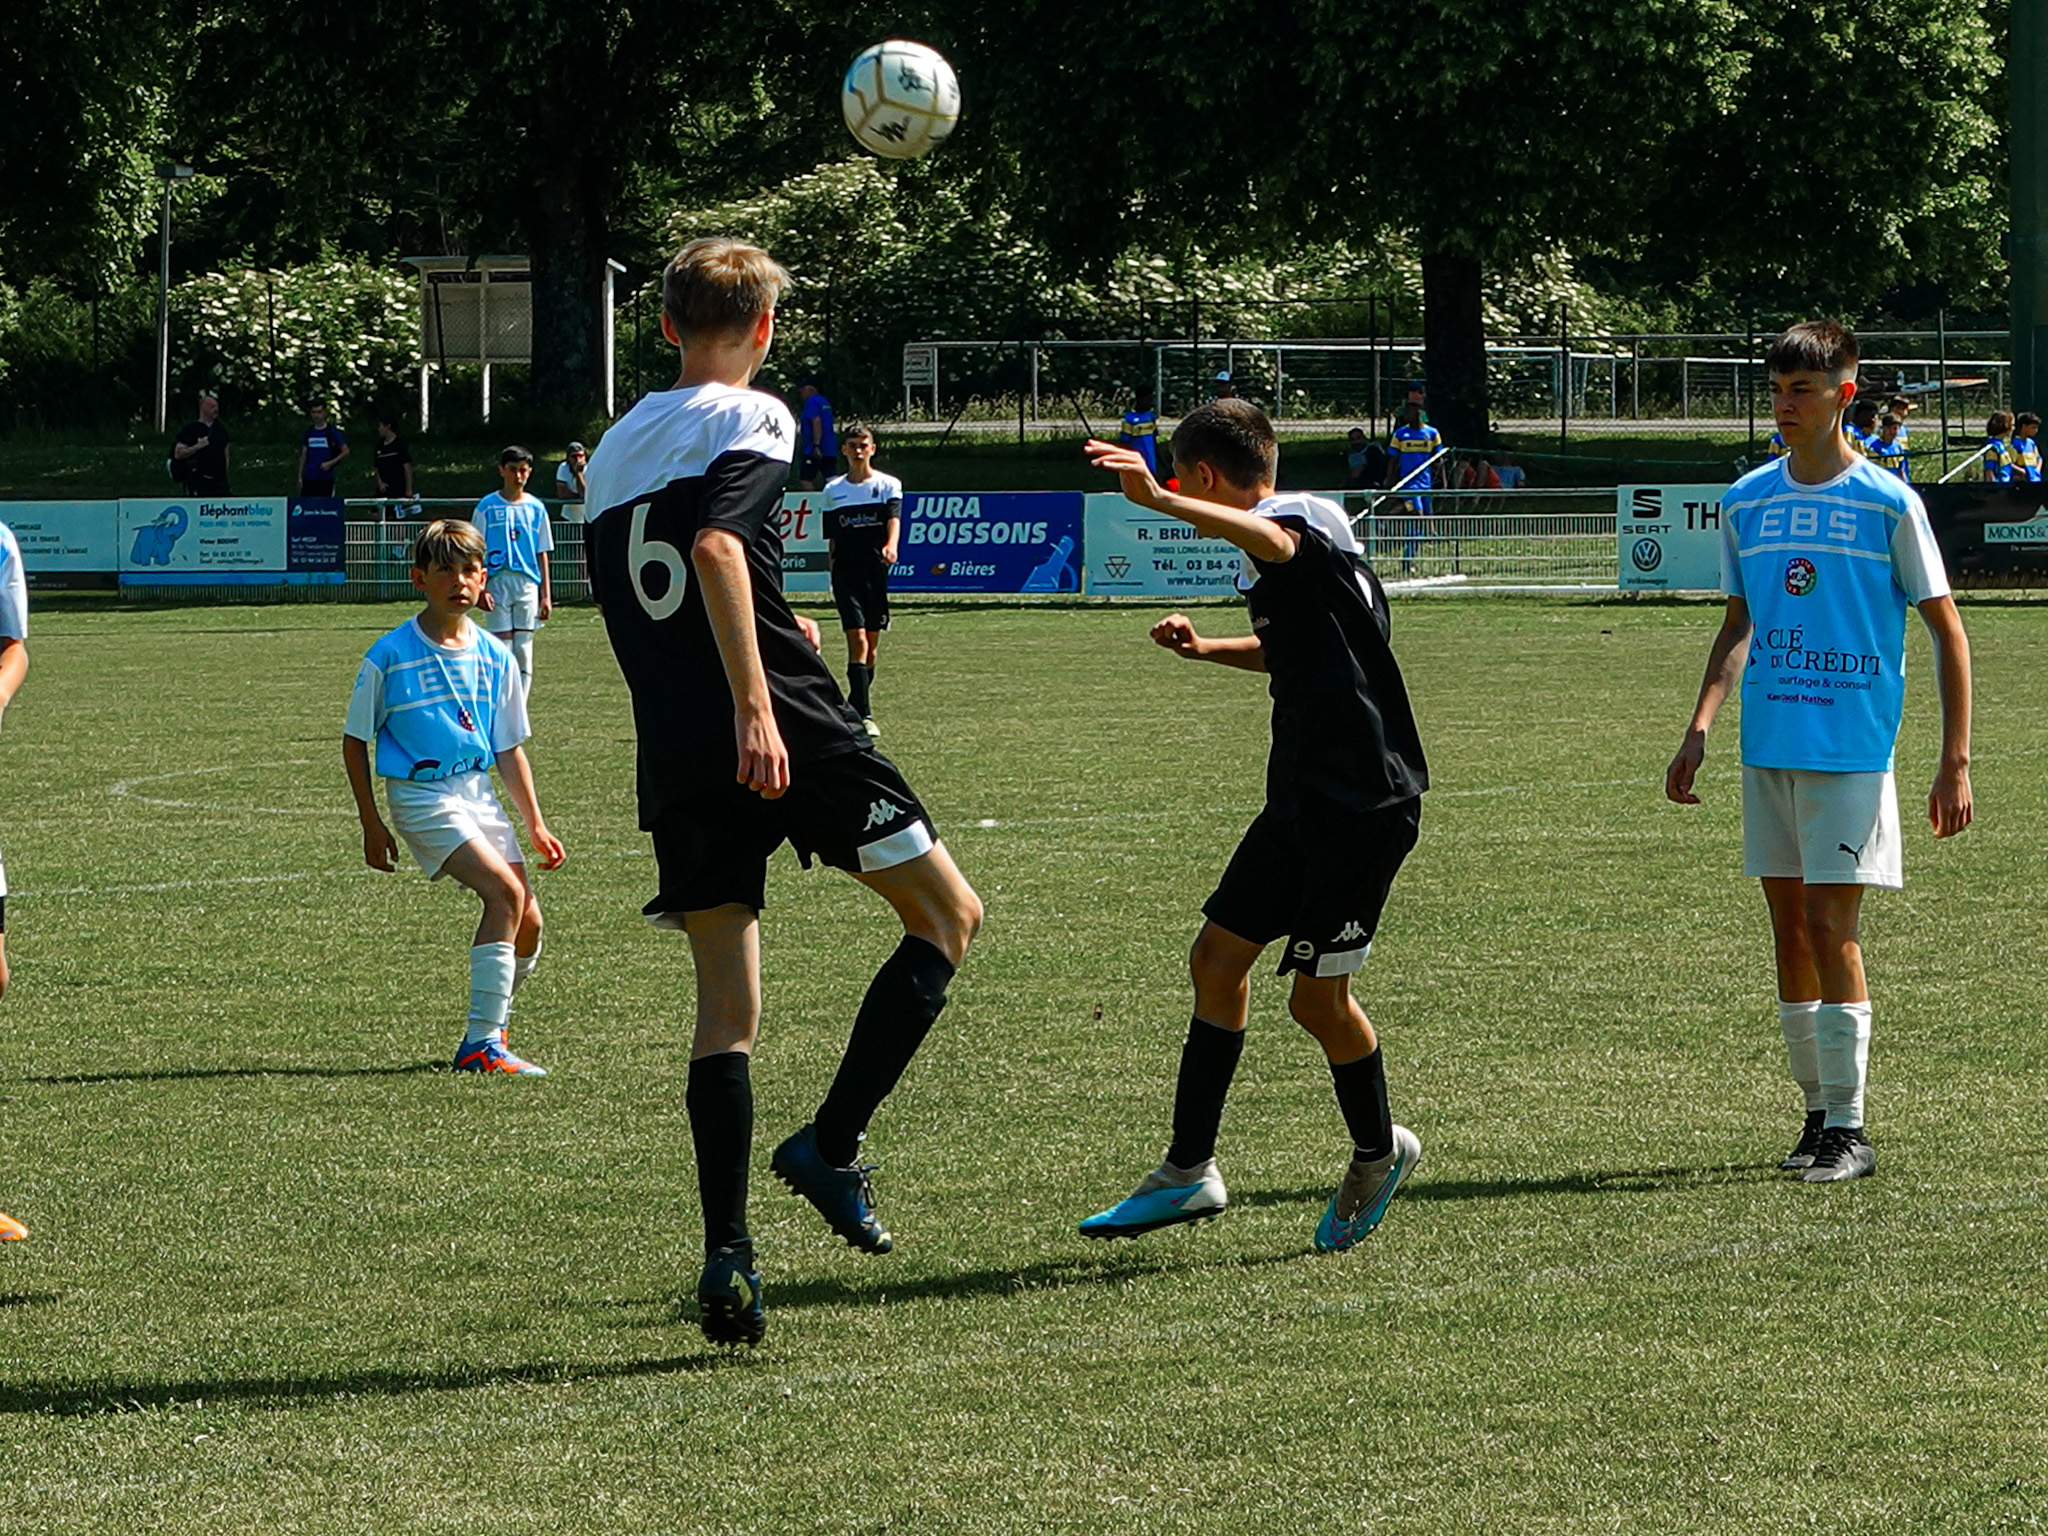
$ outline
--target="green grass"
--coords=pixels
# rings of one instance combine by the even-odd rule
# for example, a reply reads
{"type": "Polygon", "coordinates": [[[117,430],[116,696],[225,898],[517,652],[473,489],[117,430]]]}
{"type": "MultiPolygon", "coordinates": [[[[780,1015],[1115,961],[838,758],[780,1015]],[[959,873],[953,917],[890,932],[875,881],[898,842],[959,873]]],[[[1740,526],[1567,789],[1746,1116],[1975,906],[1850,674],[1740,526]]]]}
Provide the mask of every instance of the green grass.
{"type": "MultiPolygon", "coordinates": [[[[1256,678],[1178,662],[1146,643],[1147,609],[910,606],[891,635],[876,694],[889,748],[930,803],[990,915],[931,1042],[878,1120],[870,1145],[896,1254],[855,1255],[765,1175],[766,1150],[818,1101],[868,974],[893,945],[887,912],[849,880],[778,857],[770,881],[754,1215],[772,1314],[757,1352],[710,1351],[681,1304],[701,1258],[682,1076],[691,997],[684,944],[640,923],[652,867],[633,822],[630,718],[595,613],[567,611],[538,642],[536,776],[570,864],[544,878],[546,960],[519,1004],[517,1043],[553,1071],[544,1082],[451,1078],[473,906],[458,890],[362,869],[335,741],[356,657],[404,608],[40,610],[31,678],[0,739],[14,986],[0,1009],[0,1203],[34,1232],[0,1255],[0,1531],[532,1532],[1987,1531],[2037,1529],[2048,1500],[2038,1128],[2045,982],[2031,957],[2048,638],[2039,609],[1977,604],[1979,826],[1949,845],[1909,830],[1907,891],[1873,898],[1865,932],[1877,1002],[1872,1181],[1817,1190],[1772,1170],[1798,1123],[1777,1040],[1762,902],[1740,875],[1733,722],[1715,736],[1699,809],[1666,805],[1655,787],[1691,700],[1716,613],[1704,605],[1404,603],[1395,622],[1438,785],[1359,990],[1385,1034],[1396,1112],[1426,1144],[1419,1176],[1361,1252],[1318,1258],[1308,1238],[1345,1151],[1325,1068],[1264,973],[1221,1151],[1234,1208],[1215,1224],[1097,1247],[1072,1230],[1158,1159],[1188,1004],[1182,959],[1203,899],[1259,794],[1266,707],[1256,678]]],[[[1918,626],[1900,781],[1909,809],[1925,791],[1937,731],[1918,626]]]]}

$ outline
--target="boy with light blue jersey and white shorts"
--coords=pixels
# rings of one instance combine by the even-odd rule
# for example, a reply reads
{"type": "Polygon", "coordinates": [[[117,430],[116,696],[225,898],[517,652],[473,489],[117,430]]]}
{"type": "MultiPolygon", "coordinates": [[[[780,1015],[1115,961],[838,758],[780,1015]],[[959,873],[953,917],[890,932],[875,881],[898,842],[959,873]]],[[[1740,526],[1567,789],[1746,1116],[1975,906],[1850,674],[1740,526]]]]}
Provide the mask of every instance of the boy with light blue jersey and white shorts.
{"type": "Polygon", "coordinates": [[[1863,1177],[1876,1168],[1863,1117],[1872,1016],[1857,928],[1864,888],[1902,886],[1901,831],[1892,768],[1904,697],[1904,615],[1917,607],[1933,641],[1942,711],[1942,751],[1926,806],[1937,838],[1961,833],[1973,816],[1969,772],[1971,680],[1969,648],[1922,501],[1911,486],[1860,454],[1838,426],[1856,388],[1857,342],[1847,328],[1825,321],[1796,325],[1775,341],[1767,357],[1777,425],[1791,452],[1740,479],[1722,500],[1723,584],[1729,608],[1712,648],[1691,726],[1667,771],[1667,797],[1689,805],[1713,716],[1740,681],[1745,873],[1761,879],[1774,930],[1781,1030],[1807,1110],[1802,1135],[1779,1165],[1816,1184],[1863,1177]]]}
{"type": "MultiPolygon", "coordinates": [[[[0,523],[0,719],[26,677],[28,666],[26,643],[27,619],[27,588],[19,546],[10,528],[0,523]]],[[[0,995],[5,993],[8,977],[5,949],[5,902],[7,891],[4,864],[0,864],[0,995]]],[[[10,1216],[0,1212],[0,1242],[27,1238],[27,1228],[10,1216]]]]}
{"type": "Polygon", "coordinates": [[[543,1070],[511,1053],[505,1038],[512,997],[537,965],[543,927],[517,838],[492,789],[488,772],[494,760],[546,869],[560,867],[565,853],[543,821],[522,743],[528,734],[524,690],[511,654],[467,617],[484,596],[484,538],[473,525],[453,519],[431,522],[415,539],[411,582],[426,598],[424,610],[374,643],[359,671],[344,730],[343,759],[362,825],[364,858],[373,869],[394,870],[398,843],[378,810],[372,787],[371,743],[397,835],[431,880],[446,874],[478,895],[485,908],[470,952],[471,986],[467,1028],[452,1064],[457,1071],[541,1076],[543,1070]]]}
{"type": "Polygon", "coordinates": [[[524,492],[535,462],[529,450],[512,445],[501,452],[499,468],[503,488],[480,499],[472,518],[486,540],[488,582],[482,607],[488,631],[509,647],[517,663],[524,690],[531,693],[533,632],[551,616],[551,554],[554,547],[545,502],[524,492]]]}

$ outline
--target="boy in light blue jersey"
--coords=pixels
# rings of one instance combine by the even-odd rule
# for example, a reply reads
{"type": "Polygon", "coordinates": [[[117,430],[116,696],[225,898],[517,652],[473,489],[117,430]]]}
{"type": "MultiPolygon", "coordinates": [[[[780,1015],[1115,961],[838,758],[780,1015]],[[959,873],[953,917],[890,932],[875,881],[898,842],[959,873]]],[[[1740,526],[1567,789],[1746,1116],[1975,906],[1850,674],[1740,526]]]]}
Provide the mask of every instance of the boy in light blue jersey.
{"type": "Polygon", "coordinates": [[[2037,483],[2042,480],[2042,453],[2037,437],[2040,421],[2038,414],[2031,412],[2022,412],[2017,415],[2011,444],[2015,470],[2014,480],[2037,483]]]}
{"type": "Polygon", "coordinates": [[[503,488],[480,499],[472,518],[486,540],[488,580],[482,610],[487,616],[484,626],[510,649],[517,662],[524,691],[531,693],[532,645],[535,630],[551,616],[551,553],[554,546],[545,502],[524,492],[535,461],[529,450],[512,445],[501,452],[499,468],[503,488]]]}
{"type": "Polygon", "coordinates": [[[1942,712],[1942,758],[1926,804],[1936,837],[1958,834],[1971,822],[1969,649],[1921,500],[1909,485],[1857,454],[1839,428],[1842,407],[1854,396],[1855,336],[1834,322],[1808,322],[1785,332],[1768,353],[1774,412],[1791,454],[1744,476],[1722,499],[1725,618],[1713,645],[1691,725],[1667,772],[1667,797],[1691,805],[1708,729],[1722,703],[1740,682],[1745,872],[1761,878],[1775,937],[1781,1028],[1807,1111],[1802,1135],[1780,1165],[1817,1184],[1873,1173],[1876,1159],[1863,1126],[1871,1011],[1857,930],[1864,887],[1902,885],[1900,831],[1891,761],[1903,710],[1904,609],[1916,606],[1933,639],[1942,712]]]}
{"type": "MultiPolygon", "coordinates": [[[[27,588],[19,546],[10,528],[0,523],[0,718],[12,701],[27,674],[27,588]]],[[[5,951],[5,901],[7,892],[4,865],[0,865],[0,994],[4,994],[8,979],[5,951]]],[[[13,1241],[27,1238],[27,1228],[10,1216],[0,1212],[0,1241],[13,1241]]]]}
{"type": "Polygon", "coordinates": [[[359,671],[344,728],[343,760],[362,826],[364,859],[374,870],[394,870],[398,844],[379,812],[372,787],[371,745],[396,830],[430,880],[446,874],[478,895],[485,908],[470,952],[471,988],[467,1028],[452,1065],[456,1071],[546,1075],[511,1052],[504,1041],[512,997],[537,965],[543,922],[516,837],[493,791],[488,772],[494,760],[546,869],[560,866],[565,852],[543,822],[522,742],[528,734],[523,688],[511,653],[468,618],[485,594],[485,546],[479,530],[460,520],[436,520],[415,541],[410,580],[426,599],[422,613],[382,637],[370,649],[359,671]]]}

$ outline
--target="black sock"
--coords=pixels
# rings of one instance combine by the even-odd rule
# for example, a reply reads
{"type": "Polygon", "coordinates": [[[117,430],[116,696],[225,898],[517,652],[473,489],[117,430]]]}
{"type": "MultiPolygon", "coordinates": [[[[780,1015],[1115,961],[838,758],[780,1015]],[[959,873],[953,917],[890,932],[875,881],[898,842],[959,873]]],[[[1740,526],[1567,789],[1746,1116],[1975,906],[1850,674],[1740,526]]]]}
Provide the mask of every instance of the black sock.
{"type": "Polygon", "coordinates": [[[1330,1069],[1340,1109],[1354,1141],[1354,1160],[1373,1161],[1386,1157],[1394,1150],[1391,1115],[1382,1054],[1377,1046],[1368,1056],[1344,1065],[1331,1064],[1330,1069]]]}
{"type": "Polygon", "coordinates": [[[848,664],[848,699],[856,713],[866,719],[870,714],[870,690],[873,668],[856,664],[848,664]]]}
{"type": "Polygon", "coordinates": [[[1244,1031],[1225,1029],[1191,1017],[1177,1078],[1173,1117],[1173,1139],[1165,1160],[1179,1168],[1192,1168],[1213,1157],[1223,1109],[1243,1049],[1244,1031]]]}
{"type": "Polygon", "coordinates": [[[894,1087],[946,1004],[946,989],[956,967],[930,941],[908,934],[874,977],[859,1010],[846,1051],[832,1085],[815,1118],[818,1151],[827,1163],[836,1167],[851,1166],[857,1154],[858,1141],[881,1102],[894,1087]]]}
{"type": "Polygon", "coordinates": [[[723,1247],[751,1248],[746,1216],[749,1157],[755,1112],[747,1052],[729,1051],[695,1059],[689,1063],[686,1102],[696,1155],[700,1197],[705,1223],[707,1254],[723,1247]]]}

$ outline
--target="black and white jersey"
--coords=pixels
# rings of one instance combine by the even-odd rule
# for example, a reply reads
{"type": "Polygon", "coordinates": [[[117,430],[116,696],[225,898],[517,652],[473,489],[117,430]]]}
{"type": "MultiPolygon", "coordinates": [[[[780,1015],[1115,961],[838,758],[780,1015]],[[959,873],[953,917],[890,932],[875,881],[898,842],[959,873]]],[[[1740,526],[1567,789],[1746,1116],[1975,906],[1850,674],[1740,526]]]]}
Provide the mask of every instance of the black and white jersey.
{"type": "Polygon", "coordinates": [[[1277,806],[1295,806],[1308,799],[1360,812],[1382,808],[1419,796],[1428,786],[1427,769],[1405,684],[1390,647],[1388,606],[1377,577],[1363,561],[1342,510],[1318,497],[1283,495],[1268,498],[1253,509],[1301,535],[1294,558],[1281,563],[1253,562],[1257,578],[1246,595],[1254,633],[1261,643],[1273,705],[1273,744],[1268,770],[1268,799],[1277,806]]]}
{"type": "Polygon", "coordinates": [[[763,393],[728,385],[709,384],[649,394],[608,431],[586,468],[587,548],[591,583],[632,697],[637,731],[640,825],[651,828],[665,810],[712,782],[731,782],[737,771],[733,700],[690,555],[696,536],[705,529],[724,529],[746,546],[758,644],[778,726],[793,764],[867,746],[867,737],[817,652],[795,621],[781,588],[782,540],[775,520],[795,447],[794,422],[783,403],[763,393]]]}
{"type": "Polygon", "coordinates": [[[854,549],[879,553],[886,542],[888,520],[901,517],[903,490],[900,480],[876,470],[861,482],[842,475],[828,481],[823,490],[825,503],[823,525],[825,538],[834,545],[835,557],[843,558],[854,549]]]}

